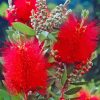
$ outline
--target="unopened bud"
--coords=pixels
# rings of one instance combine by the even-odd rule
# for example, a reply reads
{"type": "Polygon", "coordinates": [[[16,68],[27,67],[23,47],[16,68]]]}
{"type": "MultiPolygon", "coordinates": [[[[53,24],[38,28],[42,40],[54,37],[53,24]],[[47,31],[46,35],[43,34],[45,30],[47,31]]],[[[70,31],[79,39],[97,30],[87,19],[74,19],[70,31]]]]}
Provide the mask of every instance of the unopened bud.
{"type": "Polygon", "coordinates": [[[89,15],[89,11],[85,9],[83,11],[82,9],[82,14],[81,15],[83,19],[87,19],[89,15]]]}

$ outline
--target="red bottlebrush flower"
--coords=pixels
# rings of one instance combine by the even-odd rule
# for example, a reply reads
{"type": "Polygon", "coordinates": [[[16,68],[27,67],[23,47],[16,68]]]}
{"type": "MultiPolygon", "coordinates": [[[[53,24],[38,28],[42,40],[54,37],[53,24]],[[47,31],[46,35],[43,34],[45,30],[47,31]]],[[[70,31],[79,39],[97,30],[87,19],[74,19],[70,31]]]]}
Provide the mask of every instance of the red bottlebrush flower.
{"type": "Polygon", "coordinates": [[[9,45],[11,46],[5,50],[4,56],[4,60],[5,64],[4,63],[5,76],[4,74],[5,78],[5,83],[8,89],[11,93],[18,93],[22,92],[27,93],[30,91],[38,91],[43,94],[46,89],[47,85],[47,81],[48,77],[47,76],[47,72],[48,64],[41,51],[41,47],[37,41],[28,41],[26,42],[21,45],[20,45],[13,43],[13,45],[9,45]]]}
{"type": "Polygon", "coordinates": [[[7,12],[8,14],[7,19],[8,19],[10,23],[15,21],[19,21],[20,22],[29,24],[30,20],[30,18],[29,18],[31,15],[31,11],[32,9],[36,10],[35,3],[36,5],[36,0],[20,0],[22,1],[18,0],[14,0],[15,9],[13,11],[9,11],[7,12]]]}
{"type": "Polygon", "coordinates": [[[79,99],[77,100],[90,100],[90,94],[85,90],[81,90],[78,94],[79,99]]]}
{"type": "Polygon", "coordinates": [[[92,96],[87,90],[82,90],[76,95],[80,98],[77,100],[100,100],[100,97],[96,96],[92,96]]]}
{"type": "Polygon", "coordinates": [[[85,21],[82,25],[82,21],[80,21],[72,15],[70,15],[67,21],[62,25],[58,34],[58,40],[54,45],[53,49],[56,50],[58,50],[58,56],[60,56],[62,61],[65,62],[69,64],[78,63],[78,64],[83,63],[85,64],[90,58],[92,53],[95,49],[96,47],[96,43],[95,39],[97,38],[97,27],[96,27],[94,22],[93,22],[86,24],[87,21],[85,21]]]}
{"type": "Polygon", "coordinates": [[[65,100],[62,96],[60,99],[61,100],[65,100]]]}
{"type": "Polygon", "coordinates": [[[92,96],[90,100],[100,100],[100,97],[94,96],[92,96]]]}

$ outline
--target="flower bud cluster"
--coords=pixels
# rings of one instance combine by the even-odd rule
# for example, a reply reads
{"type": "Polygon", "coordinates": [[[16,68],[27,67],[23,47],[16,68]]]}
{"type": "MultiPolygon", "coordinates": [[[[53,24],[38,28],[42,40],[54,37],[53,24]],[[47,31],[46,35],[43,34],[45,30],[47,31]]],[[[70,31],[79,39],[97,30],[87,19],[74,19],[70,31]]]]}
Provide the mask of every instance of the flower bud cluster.
{"type": "Polygon", "coordinates": [[[70,75],[71,79],[72,77],[71,82],[77,81],[76,80],[78,81],[85,73],[86,73],[90,70],[93,65],[92,61],[88,61],[87,64],[82,66],[82,65],[75,66],[75,68],[74,68],[72,73],[70,75]]]}
{"type": "Polygon", "coordinates": [[[9,11],[13,11],[15,9],[15,5],[12,4],[12,0],[8,0],[9,8],[8,9],[9,11]]]}
{"type": "MultiPolygon", "coordinates": [[[[46,4],[46,0],[37,0],[37,4],[36,5],[37,9],[36,13],[35,11],[32,11],[32,16],[30,17],[31,19],[31,23],[32,27],[36,30],[37,33],[39,33],[43,31],[45,31],[52,32],[56,27],[58,29],[60,25],[64,22],[67,17],[67,16],[71,10],[67,10],[67,8],[62,4],[61,4],[55,8],[55,9],[50,12],[46,4]]],[[[70,0],[66,0],[68,1],[70,0]]]]}
{"type": "Polygon", "coordinates": [[[45,23],[49,12],[47,8],[46,0],[37,0],[36,8],[37,8],[36,12],[32,10],[31,14],[32,12],[32,16],[30,17],[31,19],[31,24],[34,29],[35,29],[37,33],[41,32],[41,30],[46,30],[45,26],[44,28],[44,23],[45,23]]]}
{"type": "Polygon", "coordinates": [[[50,15],[46,21],[45,26],[47,27],[48,31],[51,31],[56,28],[59,28],[62,23],[64,22],[67,17],[68,13],[72,10],[68,10],[67,12],[66,6],[65,8],[61,3],[60,5],[55,8],[55,9],[51,11],[50,15]]]}
{"type": "MultiPolygon", "coordinates": [[[[16,6],[14,4],[13,6],[12,0],[8,0],[9,8],[8,7],[7,12],[8,16],[7,14],[8,20],[10,16],[11,18],[11,23],[13,21],[17,22],[15,21],[18,21],[16,12],[17,10],[16,6]]],[[[10,23],[10,20],[9,21],[10,23]]]]}

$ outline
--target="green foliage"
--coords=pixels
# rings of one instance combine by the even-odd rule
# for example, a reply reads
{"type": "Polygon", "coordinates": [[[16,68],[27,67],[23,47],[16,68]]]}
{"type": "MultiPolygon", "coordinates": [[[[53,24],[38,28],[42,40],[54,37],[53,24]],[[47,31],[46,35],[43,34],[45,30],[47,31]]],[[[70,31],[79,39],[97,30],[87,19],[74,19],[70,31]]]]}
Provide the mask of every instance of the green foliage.
{"type": "MultiPolygon", "coordinates": [[[[9,27],[8,31],[7,29],[8,36],[8,40],[9,38],[10,42],[19,42],[27,38],[34,37],[36,36],[39,40],[39,42],[44,42],[44,49],[47,50],[46,53],[49,53],[48,58],[49,63],[53,63],[50,65],[54,67],[56,66],[52,64],[55,62],[56,62],[55,57],[55,55],[52,55],[52,49],[53,43],[57,41],[57,36],[58,31],[56,29],[55,31],[50,33],[42,30],[42,32],[36,34],[36,31],[34,30],[30,27],[25,24],[24,24],[20,22],[13,22],[12,25],[12,27],[9,27]]],[[[63,62],[62,61],[62,66],[58,63],[60,63],[58,60],[56,67],[59,68],[60,66],[60,69],[56,69],[52,68],[48,70],[48,74],[50,79],[47,81],[51,84],[48,87],[47,91],[47,95],[46,96],[42,96],[41,94],[36,93],[29,96],[29,100],[45,100],[45,97],[49,97],[49,99],[47,100],[59,100],[62,94],[62,91],[63,87],[67,84],[65,84],[69,77],[71,77],[71,73],[73,76],[73,65],[69,68],[66,67],[68,66],[63,66],[63,62]]],[[[83,88],[84,88],[90,91],[92,95],[93,94],[100,94],[100,81],[93,81],[88,83],[88,82],[83,81],[79,80],[74,83],[70,83],[70,86],[68,83],[68,88],[63,88],[66,89],[66,90],[63,95],[64,95],[66,99],[72,100],[76,100],[77,99],[76,94],[83,88]]],[[[8,92],[2,84],[2,81],[0,84],[0,100],[23,100],[23,94],[15,95],[17,96],[12,95],[9,93],[8,92]]],[[[2,3],[0,6],[0,16],[5,16],[5,12],[8,7],[6,3],[2,3]]],[[[87,10],[83,10],[81,16],[86,19],[88,17],[89,13],[89,11],[87,10]]],[[[98,50],[93,53],[92,59],[93,59],[97,58],[97,54],[100,53],[99,47],[98,50]]],[[[51,10],[57,6],[54,4],[49,4],[48,6],[50,10],[51,10]]],[[[76,13],[78,10],[78,13],[80,8],[82,10],[83,8],[79,3],[76,8],[76,13]]],[[[1,65],[0,68],[1,70],[1,65]]]]}
{"type": "Polygon", "coordinates": [[[62,86],[64,85],[67,79],[67,69],[65,65],[64,70],[64,72],[63,72],[61,80],[62,86]]]}
{"type": "Polygon", "coordinates": [[[36,35],[36,34],[34,30],[30,27],[20,22],[16,22],[12,23],[13,28],[22,33],[26,35],[27,36],[31,36],[29,37],[34,36],[36,35]]]}
{"type": "Polygon", "coordinates": [[[82,15],[81,13],[82,18],[87,19],[89,15],[89,11],[85,9],[83,10],[82,11],[82,15]]]}
{"type": "MultiPolygon", "coordinates": [[[[51,33],[52,34],[48,34],[48,39],[52,40],[53,41],[57,41],[55,35],[51,33]]],[[[57,34],[57,33],[56,32],[56,34],[57,34]]]]}
{"type": "Polygon", "coordinates": [[[40,33],[39,36],[39,40],[42,41],[46,40],[49,33],[45,31],[44,31],[40,33]]]}
{"type": "Polygon", "coordinates": [[[2,89],[0,89],[0,100],[11,100],[10,96],[8,92],[2,89]]]}
{"type": "Polygon", "coordinates": [[[81,87],[77,87],[73,88],[65,92],[66,95],[72,95],[78,92],[83,88],[81,87]]]}
{"type": "Polygon", "coordinates": [[[6,11],[8,7],[7,3],[3,2],[0,4],[0,16],[5,17],[6,15],[6,11]]]}
{"type": "Polygon", "coordinates": [[[50,56],[48,59],[49,63],[54,63],[55,61],[54,57],[50,56]]]}
{"type": "Polygon", "coordinates": [[[84,85],[88,83],[86,82],[78,82],[74,83],[70,83],[73,85],[84,85]]]}
{"type": "Polygon", "coordinates": [[[49,9],[51,10],[55,8],[56,6],[57,5],[53,3],[49,3],[48,6],[49,9]]]}
{"type": "Polygon", "coordinates": [[[54,100],[58,100],[59,97],[56,95],[57,94],[51,91],[51,87],[48,88],[48,93],[53,96],[54,100]]]}
{"type": "Polygon", "coordinates": [[[10,95],[10,93],[6,92],[8,91],[4,89],[0,89],[0,100],[23,100],[23,98],[21,94],[14,95],[10,95]]]}
{"type": "Polygon", "coordinates": [[[20,33],[19,35],[18,31],[16,31],[11,27],[10,26],[8,30],[6,30],[6,31],[8,35],[8,38],[10,42],[19,42],[20,40],[20,33]]]}

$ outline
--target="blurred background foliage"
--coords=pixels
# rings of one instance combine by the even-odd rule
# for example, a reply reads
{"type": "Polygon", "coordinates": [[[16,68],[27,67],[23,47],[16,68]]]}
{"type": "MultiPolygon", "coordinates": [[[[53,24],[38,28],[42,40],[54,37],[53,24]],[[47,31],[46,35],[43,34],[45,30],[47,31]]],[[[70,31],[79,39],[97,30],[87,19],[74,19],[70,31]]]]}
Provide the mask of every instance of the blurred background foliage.
{"type": "MultiPolygon", "coordinates": [[[[84,9],[88,9],[90,12],[90,18],[88,19],[92,20],[96,20],[98,22],[97,25],[100,25],[100,0],[72,0],[69,6],[67,7],[70,8],[74,11],[72,12],[74,12],[78,15],[76,16],[80,16],[80,14],[83,8],[84,9]]],[[[97,93],[100,95],[100,40],[97,41],[99,41],[98,43],[97,52],[96,50],[97,54],[96,59],[93,60],[94,64],[92,68],[89,73],[87,73],[84,77],[85,81],[86,80],[90,82],[86,85],[89,87],[85,87],[92,91],[95,91],[93,92],[94,94],[97,93]]],[[[5,16],[6,12],[5,12],[8,7],[7,0],[0,0],[0,49],[3,45],[5,40],[6,32],[6,30],[8,26],[8,22],[7,20],[3,18],[5,16]]],[[[47,0],[47,2],[49,9],[51,9],[55,7],[57,5],[65,2],[65,0],[47,0]]],[[[5,91],[2,91],[2,93],[0,89],[0,93],[1,93],[0,95],[5,95],[4,94],[8,95],[9,94],[5,91]]],[[[1,74],[2,68],[1,59],[0,61],[0,72],[1,74]]],[[[4,78],[2,78],[2,73],[1,75],[0,73],[0,80],[4,78]]],[[[0,86],[0,88],[4,86],[1,85],[3,85],[1,81],[0,86]]],[[[5,100],[9,100],[9,98],[7,99],[3,99],[5,100]]],[[[18,99],[14,99],[16,100],[18,100],[18,99]]],[[[15,97],[11,97],[13,98],[15,97]]],[[[0,100],[2,100],[1,98],[0,100]]],[[[11,99],[13,100],[15,100],[13,99],[11,99]]]]}

